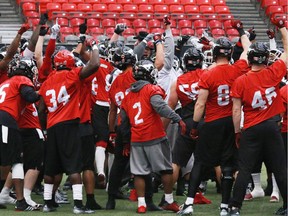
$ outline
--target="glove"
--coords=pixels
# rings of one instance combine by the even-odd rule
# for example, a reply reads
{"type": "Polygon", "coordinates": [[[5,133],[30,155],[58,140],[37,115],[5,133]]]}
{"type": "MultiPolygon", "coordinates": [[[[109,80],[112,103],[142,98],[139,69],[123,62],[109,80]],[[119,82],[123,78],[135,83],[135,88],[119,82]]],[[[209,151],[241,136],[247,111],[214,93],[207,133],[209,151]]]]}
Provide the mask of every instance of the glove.
{"type": "Polygon", "coordinates": [[[162,37],[160,33],[155,33],[153,37],[153,38],[155,45],[159,45],[157,44],[162,43],[162,37]]]}
{"type": "Polygon", "coordinates": [[[115,28],[114,33],[118,34],[119,36],[127,27],[125,23],[118,23],[115,28]]]}
{"type": "Polygon", "coordinates": [[[30,29],[30,25],[27,23],[23,24],[22,24],[21,28],[18,30],[18,34],[21,35],[25,32],[30,29]]]}
{"type": "Polygon", "coordinates": [[[48,20],[48,15],[49,14],[46,13],[42,14],[40,18],[39,25],[45,25],[48,20]]]}
{"type": "Polygon", "coordinates": [[[255,31],[254,26],[248,30],[249,34],[250,34],[249,39],[251,41],[253,41],[256,37],[257,35],[255,31]]]}
{"type": "Polygon", "coordinates": [[[79,25],[79,30],[80,34],[86,34],[87,28],[87,21],[85,18],[85,22],[79,25]]]}
{"type": "Polygon", "coordinates": [[[51,34],[50,38],[55,39],[56,39],[60,31],[60,25],[58,23],[58,19],[56,19],[56,23],[52,26],[50,31],[51,33],[51,34]]]}
{"type": "Polygon", "coordinates": [[[143,39],[147,42],[148,42],[152,40],[153,40],[153,34],[149,34],[143,39]]]}
{"type": "Polygon", "coordinates": [[[91,39],[90,43],[90,47],[93,49],[91,50],[98,49],[98,47],[96,41],[93,39],[91,39]]]}
{"type": "Polygon", "coordinates": [[[181,119],[178,123],[179,127],[180,125],[181,131],[181,135],[183,135],[183,137],[186,133],[186,125],[184,121],[182,120],[181,119]]]}
{"type": "Polygon", "coordinates": [[[235,134],[235,143],[238,150],[240,148],[240,146],[241,132],[239,132],[235,134]]]}
{"type": "Polygon", "coordinates": [[[240,29],[243,29],[243,23],[239,20],[233,20],[232,19],[231,24],[232,27],[238,29],[236,30],[240,29]]]}
{"type": "Polygon", "coordinates": [[[130,143],[126,143],[125,145],[124,143],[122,154],[123,156],[128,157],[130,153],[130,143]]]}
{"type": "Polygon", "coordinates": [[[198,42],[204,45],[209,45],[210,41],[207,37],[203,36],[199,39],[199,41],[198,42]]]}
{"type": "Polygon", "coordinates": [[[115,148],[115,145],[116,133],[114,132],[110,132],[109,135],[109,141],[115,148]]]}
{"type": "Polygon", "coordinates": [[[40,28],[39,36],[45,36],[47,33],[49,29],[49,27],[45,25],[42,25],[40,28]]]}
{"type": "Polygon", "coordinates": [[[165,15],[163,19],[163,22],[165,26],[172,24],[171,23],[170,17],[167,15],[165,15]]]}
{"type": "Polygon", "coordinates": [[[85,35],[81,35],[79,36],[78,45],[80,43],[84,44],[86,40],[86,36],[85,35]]]}
{"type": "Polygon", "coordinates": [[[272,21],[272,23],[279,28],[281,28],[285,27],[285,20],[282,19],[284,18],[274,18],[270,20],[272,21]]]}
{"type": "Polygon", "coordinates": [[[197,140],[198,138],[198,129],[191,129],[190,133],[190,137],[194,140],[197,140]]]}
{"type": "Polygon", "coordinates": [[[275,38],[275,33],[272,29],[268,29],[266,32],[269,39],[271,39],[275,38]]]}
{"type": "Polygon", "coordinates": [[[177,41],[177,47],[182,47],[190,38],[190,36],[188,35],[183,35],[182,37],[181,35],[177,41]]]}

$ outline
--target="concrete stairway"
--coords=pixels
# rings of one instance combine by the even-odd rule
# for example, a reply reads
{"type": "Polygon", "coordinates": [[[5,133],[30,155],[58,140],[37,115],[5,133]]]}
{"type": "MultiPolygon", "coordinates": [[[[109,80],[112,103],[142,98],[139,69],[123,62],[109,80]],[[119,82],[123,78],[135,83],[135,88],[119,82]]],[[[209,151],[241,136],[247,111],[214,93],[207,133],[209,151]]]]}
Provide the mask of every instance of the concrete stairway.
{"type": "Polygon", "coordinates": [[[226,3],[229,7],[231,12],[234,16],[235,19],[239,19],[243,22],[245,30],[247,30],[252,27],[254,26],[257,35],[256,39],[257,41],[268,42],[269,40],[266,33],[267,28],[267,24],[264,23],[263,18],[259,15],[258,8],[257,9],[255,5],[253,2],[252,4],[250,0],[226,0],[226,3]]]}
{"type": "Polygon", "coordinates": [[[2,38],[2,43],[11,43],[12,40],[15,36],[18,30],[21,25],[21,20],[19,15],[18,14],[17,9],[18,11],[17,4],[16,6],[11,2],[15,2],[15,0],[0,0],[0,11],[1,15],[0,20],[0,35],[2,38]]]}

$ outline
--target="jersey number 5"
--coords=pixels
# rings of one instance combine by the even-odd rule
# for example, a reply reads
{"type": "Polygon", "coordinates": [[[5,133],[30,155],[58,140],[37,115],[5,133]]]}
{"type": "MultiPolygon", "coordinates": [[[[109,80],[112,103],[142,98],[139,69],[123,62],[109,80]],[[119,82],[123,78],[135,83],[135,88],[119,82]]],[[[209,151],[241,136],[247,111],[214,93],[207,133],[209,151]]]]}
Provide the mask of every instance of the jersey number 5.
{"type": "Polygon", "coordinates": [[[46,96],[47,96],[51,95],[50,102],[53,105],[49,107],[47,107],[49,111],[50,112],[54,112],[58,107],[58,105],[62,103],[64,107],[69,100],[70,96],[69,94],[68,94],[65,86],[61,86],[60,90],[56,99],[56,91],[53,89],[47,90],[46,92],[46,96]]]}
{"type": "Polygon", "coordinates": [[[1,86],[0,91],[0,103],[3,103],[5,99],[6,95],[6,92],[3,90],[8,87],[9,87],[9,84],[3,84],[5,85],[1,86]]]}

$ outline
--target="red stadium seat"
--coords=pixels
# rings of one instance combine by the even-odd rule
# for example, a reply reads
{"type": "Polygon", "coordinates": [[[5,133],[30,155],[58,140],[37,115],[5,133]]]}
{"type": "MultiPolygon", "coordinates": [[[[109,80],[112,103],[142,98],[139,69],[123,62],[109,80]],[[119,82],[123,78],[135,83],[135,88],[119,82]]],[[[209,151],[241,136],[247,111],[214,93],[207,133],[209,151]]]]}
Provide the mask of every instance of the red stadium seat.
{"type": "Polygon", "coordinates": [[[150,21],[149,19],[147,24],[149,29],[152,28],[160,28],[161,26],[161,22],[159,20],[155,19],[151,19],[150,21]]]}
{"type": "Polygon", "coordinates": [[[23,3],[22,6],[22,10],[25,11],[36,11],[36,7],[35,3],[27,2],[25,3],[23,3]]]}
{"type": "Polygon", "coordinates": [[[58,19],[58,23],[61,27],[68,26],[69,26],[69,22],[68,18],[60,17],[58,19]]]}
{"type": "Polygon", "coordinates": [[[182,28],[181,31],[181,35],[188,35],[193,36],[195,33],[193,29],[191,28],[182,28]]]}
{"type": "Polygon", "coordinates": [[[144,5],[139,5],[138,9],[139,7],[139,12],[150,13],[154,13],[154,10],[152,5],[148,5],[146,4],[144,5]]]}
{"type": "Polygon", "coordinates": [[[287,6],[288,5],[287,0],[277,0],[279,1],[279,5],[283,6],[287,6]]]}
{"type": "Polygon", "coordinates": [[[213,38],[218,38],[226,35],[225,34],[225,33],[223,29],[219,29],[215,28],[217,29],[212,29],[211,33],[212,33],[213,38]]]}
{"type": "Polygon", "coordinates": [[[117,3],[120,4],[124,5],[127,4],[131,4],[134,2],[131,0],[116,0],[117,3]]]}
{"type": "Polygon", "coordinates": [[[105,4],[93,4],[92,9],[93,11],[101,13],[106,12],[107,12],[108,8],[107,10],[107,5],[105,4]]]}
{"type": "Polygon", "coordinates": [[[225,0],[211,0],[211,5],[216,6],[226,6],[226,4],[225,0]]]}
{"type": "Polygon", "coordinates": [[[195,5],[196,4],[196,0],[180,0],[180,3],[183,5],[195,5]]]}
{"type": "Polygon", "coordinates": [[[104,33],[104,29],[102,28],[96,27],[92,27],[94,28],[88,28],[88,31],[90,35],[94,36],[103,35],[104,33]]]}
{"type": "Polygon", "coordinates": [[[283,7],[281,6],[269,6],[267,7],[265,12],[267,16],[271,16],[272,14],[279,13],[284,13],[283,7]]]}
{"type": "Polygon", "coordinates": [[[195,33],[197,37],[202,37],[203,32],[207,29],[204,28],[198,28],[198,30],[197,28],[195,33]]]}
{"type": "Polygon", "coordinates": [[[148,4],[148,0],[133,0],[133,3],[138,5],[143,4],[148,4]]]}
{"type": "Polygon", "coordinates": [[[136,31],[135,29],[136,34],[139,34],[140,31],[149,32],[147,28],[136,28],[136,31]]]}
{"type": "Polygon", "coordinates": [[[189,14],[193,13],[191,14],[199,14],[200,13],[199,8],[199,6],[195,5],[185,5],[184,7],[185,13],[189,14]]]}
{"type": "Polygon", "coordinates": [[[138,6],[135,4],[126,4],[123,6],[123,10],[124,12],[128,12],[137,13],[138,11],[138,6]]]}
{"type": "Polygon", "coordinates": [[[84,3],[84,0],[68,0],[70,4],[71,3],[76,4],[84,3]]]}
{"type": "Polygon", "coordinates": [[[288,6],[286,5],[287,6],[283,6],[283,9],[284,13],[288,14],[288,6]]]}
{"type": "Polygon", "coordinates": [[[123,35],[124,37],[133,36],[135,35],[135,30],[132,28],[127,28],[123,33],[123,35]]]}
{"type": "Polygon", "coordinates": [[[36,0],[16,0],[16,2],[19,6],[20,3],[21,5],[26,2],[32,3],[36,3],[36,0]]]}
{"type": "Polygon", "coordinates": [[[61,8],[61,4],[57,3],[49,3],[46,5],[46,9],[48,13],[48,17],[53,17],[53,12],[61,11],[61,9],[64,10],[61,8]]]}
{"type": "Polygon", "coordinates": [[[147,24],[146,26],[146,21],[142,19],[135,19],[133,22],[133,27],[136,28],[146,28],[147,24]]]}
{"type": "Polygon", "coordinates": [[[38,18],[28,18],[27,16],[28,22],[29,23],[33,25],[31,26],[37,26],[39,23],[40,19],[38,18]]]}
{"type": "Polygon", "coordinates": [[[101,24],[103,28],[110,27],[115,27],[115,20],[111,19],[103,19],[101,23],[101,24]]]}
{"type": "Polygon", "coordinates": [[[84,19],[82,18],[73,18],[71,19],[70,20],[70,26],[73,27],[77,27],[82,24],[84,23],[84,19]]]}
{"type": "Polygon", "coordinates": [[[233,28],[231,24],[231,20],[227,20],[223,22],[223,25],[225,30],[233,28]]]}
{"type": "Polygon", "coordinates": [[[265,9],[266,7],[271,6],[273,5],[278,6],[279,4],[278,0],[262,0],[260,5],[261,7],[261,8],[265,9]]]}
{"type": "Polygon", "coordinates": [[[122,19],[118,19],[117,22],[118,23],[125,23],[127,27],[130,27],[128,28],[132,27],[131,21],[127,19],[121,18],[122,19]]]}
{"type": "Polygon", "coordinates": [[[226,32],[227,35],[230,40],[236,37],[239,37],[239,34],[237,30],[232,28],[233,29],[228,29],[226,32]]]}
{"type": "Polygon", "coordinates": [[[211,30],[212,29],[216,29],[214,28],[218,29],[216,28],[220,29],[218,28],[222,29],[222,22],[221,22],[217,20],[210,20],[208,23],[208,24],[211,30]]]}
{"type": "Polygon", "coordinates": [[[92,5],[97,3],[101,3],[101,1],[99,0],[85,0],[85,3],[93,4],[92,5]]]}
{"type": "Polygon", "coordinates": [[[200,13],[205,14],[212,14],[216,11],[214,11],[214,7],[210,5],[211,6],[205,5],[201,5],[199,9],[200,13]]]}
{"type": "Polygon", "coordinates": [[[82,3],[77,5],[77,10],[81,11],[82,12],[91,12],[92,10],[92,5],[90,4],[82,3]]]}
{"type": "Polygon", "coordinates": [[[164,4],[164,0],[148,0],[149,4],[154,5],[164,4]]]}
{"type": "Polygon", "coordinates": [[[202,28],[207,28],[207,24],[206,21],[201,20],[197,20],[195,21],[194,21],[193,25],[195,29],[202,28]]]}
{"type": "Polygon", "coordinates": [[[114,28],[112,27],[108,27],[110,28],[106,28],[105,31],[105,35],[109,37],[110,39],[114,33],[114,28]]]}
{"type": "Polygon", "coordinates": [[[179,20],[178,23],[178,28],[182,29],[183,28],[192,28],[192,22],[189,20],[179,20]]]}
{"type": "Polygon", "coordinates": [[[196,4],[199,5],[211,5],[211,4],[210,0],[196,0],[196,4]]]}
{"type": "Polygon", "coordinates": [[[98,19],[92,18],[88,18],[87,21],[87,26],[88,28],[93,27],[99,27],[100,25],[100,21],[98,19]]]}
{"type": "Polygon", "coordinates": [[[68,0],[52,0],[52,2],[57,3],[63,4],[64,3],[68,3],[68,0]]]}
{"type": "Polygon", "coordinates": [[[154,11],[157,15],[157,13],[160,14],[168,14],[169,13],[169,9],[168,5],[164,5],[160,4],[162,5],[157,4],[155,5],[154,6],[154,11]]]}
{"type": "Polygon", "coordinates": [[[40,17],[39,13],[35,11],[27,11],[25,16],[28,18],[35,19],[40,17]]]}
{"type": "Polygon", "coordinates": [[[77,5],[75,4],[69,3],[65,3],[63,4],[62,5],[62,10],[68,12],[72,12],[77,10],[77,5]]]}
{"type": "Polygon", "coordinates": [[[180,36],[180,30],[176,28],[171,28],[172,35],[175,36],[180,36]]]}
{"type": "Polygon", "coordinates": [[[164,3],[168,5],[179,5],[180,4],[180,0],[164,0],[164,3]]]}
{"type": "Polygon", "coordinates": [[[184,12],[184,6],[182,5],[170,5],[169,10],[170,8],[170,13],[173,14],[183,14],[184,12]]]}
{"type": "Polygon", "coordinates": [[[155,33],[153,34],[158,33],[164,34],[162,33],[164,33],[164,29],[160,28],[152,28],[151,31],[151,33],[155,33]]]}
{"type": "Polygon", "coordinates": [[[229,7],[227,6],[215,6],[214,9],[215,9],[215,13],[220,14],[230,14],[231,13],[229,7]]]}
{"type": "Polygon", "coordinates": [[[123,9],[121,4],[109,4],[108,7],[108,12],[111,12],[120,13],[124,10],[123,9]]]}
{"type": "Polygon", "coordinates": [[[109,5],[107,4],[116,4],[117,3],[116,0],[102,0],[101,3],[109,5]]]}
{"type": "Polygon", "coordinates": [[[73,28],[69,27],[61,27],[60,29],[60,33],[63,34],[67,34],[68,35],[69,34],[73,34],[73,28]]]}
{"type": "Polygon", "coordinates": [[[50,1],[52,0],[37,0],[37,1],[39,4],[39,12],[41,13],[45,13],[47,9],[47,4],[52,2],[50,1]]]}
{"type": "Polygon", "coordinates": [[[172,19],[169,21],[171,22],[170,27],[172,28],[176,28],[177,26],[176,20],[172,19]]]}

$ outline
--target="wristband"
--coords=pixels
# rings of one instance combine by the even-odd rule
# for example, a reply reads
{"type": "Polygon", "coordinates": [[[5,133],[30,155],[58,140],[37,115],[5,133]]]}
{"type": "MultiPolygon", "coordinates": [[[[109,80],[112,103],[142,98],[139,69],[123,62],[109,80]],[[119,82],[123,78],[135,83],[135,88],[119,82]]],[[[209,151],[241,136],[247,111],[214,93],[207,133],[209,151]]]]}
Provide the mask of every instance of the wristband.
{"type": "Polygon", "coordinates": [[[240,37],[246,34],[243,28],[239,29],[237,29],[239,33],[240,37]]]}
{"type": "Polygon", "coordinates": [[[199,122],[197,122],[193,120],[192,125],[192,129],[197,129],[199,122]]]}

